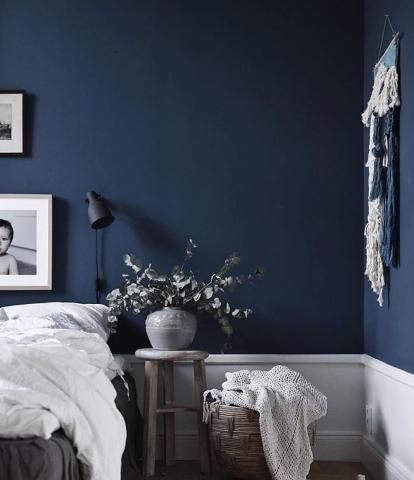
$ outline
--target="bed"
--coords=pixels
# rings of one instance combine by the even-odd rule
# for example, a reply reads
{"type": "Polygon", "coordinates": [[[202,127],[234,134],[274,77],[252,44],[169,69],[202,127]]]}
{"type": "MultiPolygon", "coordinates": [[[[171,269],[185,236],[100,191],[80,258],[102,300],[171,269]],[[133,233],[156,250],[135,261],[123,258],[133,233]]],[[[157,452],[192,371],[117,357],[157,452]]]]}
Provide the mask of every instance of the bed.
{"type": "MultiPolygon", "coordinates": [[[[53,434],[51,440],[45,440],[41,438],[19,439],[0,439],[0,479],[15,480],[82,480],[79,465],[74,448],[70,440],[60,430],[53,434]]],[[[123,379],[118,376],[112,382],[117,392],[116,405],[124,417],[127,427],[127,443],[122,459],[122,480],[139,480],[141,476],[139,465],[142,448],[142,420],[137,407],[136,399],[135,382],[127,372],[124,377],[129,389],[129,398],[123,379]]]]}
{"type": "MultiPolygon", "coordinates": [[[[52,434],[51,438],[45,439],[40,437],[20,438],[0,438],[0,479],[15,480],[84,480],[81,465],[77,457],[77,452],[71,440],[64,434],[63,430],[59,429],[52,434]]],[[[112,384],[116,391],[115,405],[125,421],[126,429],[126,445],[122,457],[122,480],[136,480],[142,477],[138,466],[140,459],[142,447],[141,441],[142,435],[142,420],[137,405],[137,397],[135,383],[131,375],[125,373],[122,377],[118,374],[112,380],[112,384]]],[[[3,313],[3,319],[0,311],[0,321],[13,316],[18,317],[13,309],[6,310],[8,317],[3,313]]],[[[55,305],[54,307],[61,309],[61,305],[55,305]]],[[[34,311],[29,305],[29,311],[34,311]]],[[[51,316],[49,309],[47,315],[51,316]]]]}

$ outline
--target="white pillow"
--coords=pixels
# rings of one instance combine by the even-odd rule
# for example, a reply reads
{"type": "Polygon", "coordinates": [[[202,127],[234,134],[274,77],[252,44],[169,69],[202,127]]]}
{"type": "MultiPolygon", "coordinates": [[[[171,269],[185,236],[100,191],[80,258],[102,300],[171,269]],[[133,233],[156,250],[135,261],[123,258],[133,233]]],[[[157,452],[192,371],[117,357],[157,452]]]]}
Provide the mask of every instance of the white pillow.
{"type": "Polygon", "coordinates": [[[64,302],[51,302],[49,303],[43,303],[31,304],[8,306],[3,308],[6,315],[5,320],[9,319],[13,320],[32,317],[39,318],[44,318],[60,324],[60,328],[68,328],[81,329],[87,332],[98,333],[105,341],[109,338],[108,321],[108,307],[100,304],[83,304],[64,302]]]}
{"type": "Polygon", "coordinates": [[[4,309],[5,308],[0,308],[0,321],[4,321],[8,320],[8,317],[4,309]]]}

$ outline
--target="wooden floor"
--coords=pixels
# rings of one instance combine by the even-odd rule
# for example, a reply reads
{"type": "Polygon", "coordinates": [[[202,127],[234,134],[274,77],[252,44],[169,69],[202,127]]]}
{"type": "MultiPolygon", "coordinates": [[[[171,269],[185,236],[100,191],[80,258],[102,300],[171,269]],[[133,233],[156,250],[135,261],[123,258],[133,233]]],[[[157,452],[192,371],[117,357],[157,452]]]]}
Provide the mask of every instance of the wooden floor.
{"type": "MultiPolygon", "coordinates": [[[[367,480],[375,480],[368,476],[360,463],[344,462],[314,462],[311,469],[309,480],[357,480],[357,474],[366,474],[367,480]]],[[[204,475],[199,472],[199,466],[197,462],[178,461],[173,467],[164,467],[162,464],[157,466],[156,476],[151,478],[154,480],[223,480],[226,478],[219,474],[209,475],[204,475]]]]}
{"type": "Polygon", "coordinates": [[[365,474],[367,480],[375,480],[368,475],[362,464],[354,462],[314,462],[312,465],[309,478],[311,480],[357,480],[357,474],[365,474]]]}

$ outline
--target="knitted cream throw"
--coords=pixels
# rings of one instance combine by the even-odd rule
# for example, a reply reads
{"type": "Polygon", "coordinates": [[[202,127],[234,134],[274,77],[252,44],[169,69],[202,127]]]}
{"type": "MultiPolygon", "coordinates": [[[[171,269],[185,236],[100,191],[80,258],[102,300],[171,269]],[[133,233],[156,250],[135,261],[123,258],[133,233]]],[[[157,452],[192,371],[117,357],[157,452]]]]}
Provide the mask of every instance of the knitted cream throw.
{"type": "Polygon", "coordinates": [[[327,414],[327,398],[300,374],[284,366],[275,366],[269,371],[255,371],[243,370],[232,373],[226,373],[227,381],[222,384],[223,391],[211,390],[204,393],[205,414],[208,410],[207,397],[212,397],[218,402],[247,408],[257,411],[260,415],[260,428],[264,452],[269,470],[274,480],[305,480],[313,459],[307,428],[309,424],[327,414]]]}

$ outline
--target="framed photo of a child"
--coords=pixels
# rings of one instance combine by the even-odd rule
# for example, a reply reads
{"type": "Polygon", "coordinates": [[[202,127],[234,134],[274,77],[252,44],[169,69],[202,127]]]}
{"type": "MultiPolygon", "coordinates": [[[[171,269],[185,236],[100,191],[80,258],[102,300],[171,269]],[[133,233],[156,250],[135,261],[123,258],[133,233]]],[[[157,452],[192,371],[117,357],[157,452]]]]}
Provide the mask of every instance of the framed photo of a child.
{"type": "Polygon", "coordinates": [[[52,286],[52,195],[0,194],[0,290],[50,290],[52,286]]]}
{"type": "Polygon", "coordinates": [[[0,90],[0,156],[21,156],[25,155],[25,99],[26,95],[24,90],[0,90]]]}

